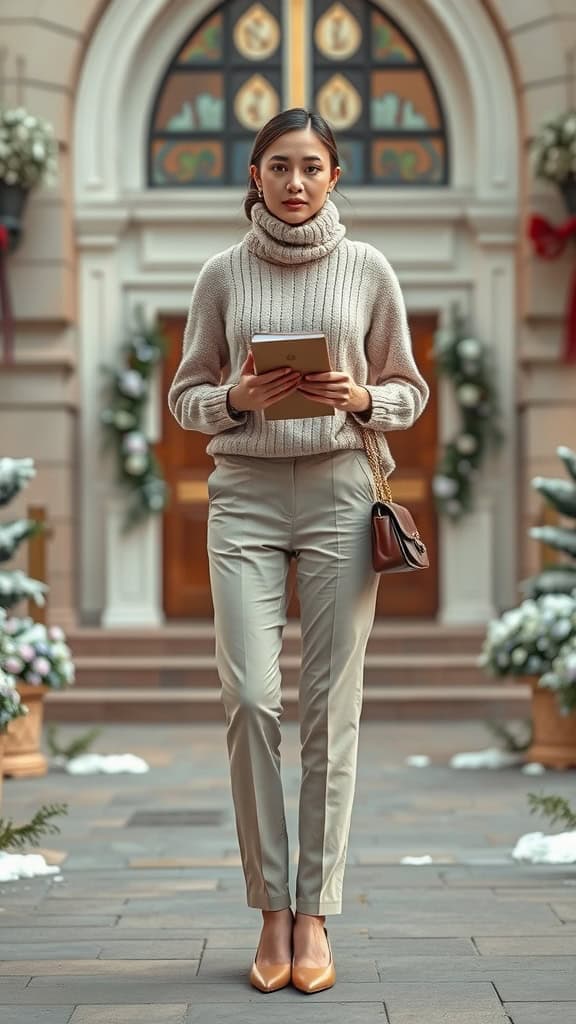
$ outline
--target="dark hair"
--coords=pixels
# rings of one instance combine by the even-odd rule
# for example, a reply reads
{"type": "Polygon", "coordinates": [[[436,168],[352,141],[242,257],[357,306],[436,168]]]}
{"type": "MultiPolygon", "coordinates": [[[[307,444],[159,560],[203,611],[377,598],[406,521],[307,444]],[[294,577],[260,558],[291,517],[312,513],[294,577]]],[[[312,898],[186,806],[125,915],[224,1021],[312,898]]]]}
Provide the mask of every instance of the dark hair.
{"type": "MultiPolygon", "coordinates": [[[[328,123],[321,115],[303,108],[292,108],[281,112],[269,120],[258,132],[255,138],[250,158],[250,163],[259,166],[264,151],[279,137],[285,133],[291,131],[305,129],[310,126],[312,130],[326,146],[330,155],[330,162],[332,172],[339,164],[339,159],[336,141],[332,130],[328,123]]],[[[247,194],[244,201],[244,210],[248,219],[251,219],[251,210],[255,203],[261,201],[254,180],[250,176],[247,194]]]]}

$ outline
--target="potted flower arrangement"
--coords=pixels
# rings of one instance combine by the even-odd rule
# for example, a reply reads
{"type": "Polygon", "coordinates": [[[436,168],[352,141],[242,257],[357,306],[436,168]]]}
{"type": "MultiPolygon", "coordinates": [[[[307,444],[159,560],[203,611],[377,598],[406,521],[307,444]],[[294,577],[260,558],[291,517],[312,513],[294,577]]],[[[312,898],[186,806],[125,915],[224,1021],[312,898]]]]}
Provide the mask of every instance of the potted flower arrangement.
{"type": "MultiPolygon", "coordinates": [[[[1,803],[4,754],[6,743],[7,729],[8,725],[28,712],[28,708],[22,701],[13,677],[7,674],[0,667],[0,805],[1,803]]],[[[5,655],[6,636],[4,632],[5,612],[0,608],[0,659],[5,655]]]]}
{"type": "MultiPolygon", "coordinates": [[[[57,625],[49,628],[28,618],[16,618],[13,610],[24,600],[32,600],[43,606],[48,586],[41,581],[29,578],[22,570],[7,570],[1,566],[13,557],[20,544],[36,532],[39,526],[34,520],[17,519],[0,523],[0,609],[6,610],[2,627],[3,645],[0,655],[0,669],[14,677],[21,697],[30,707],[30,715],[9,726],[3,773],[21,776],[44,774],[47,770],[46,760],[40,749],[40,743],[44,695],[51,688],[59,688],[74,682],[74,669],[64,633],[57,625]]],[[[0,508],[12,501],[36,474],[32,458],[14,459],[6,457],[0,459],[0,508]]]]}
{"type": "Polygon", "coordinates": [[[576,653],[576,590],[571,594],[546,594],[534,599],[526,599],[519,607],[508,610],[503,615],[489,623],[479,663],[491,674],[501,676],[510,675],[528,679],[532,688],[532,707],[533,739],[526,756],[528,761],[537,761],[551,767],[565,768],[576,764],[576,653]]]}
{"type": "Polygon", "coordinates": [[[46,760],[40,749],[40,744],[43,720],[43,698],[47,689],[61,689],[74,683],[75,673],[71,651],[67,644],[64,632],[58,626],[48,627],[29,618],[21,619],[13,617],[5,619],[4,626],[5,637],[0,667],[3,671],[11,674],[17,681],[20,694],[27,704],[30,712],[26,719],[14,722],[9,726],[4,761],[4,773],[11,776],[44,774],[46,770],[46,760]]]}
{"type": "Polygon", "coordinates": [[[532,142],[532,153],[534,170],[536,177],[553,182],[560,189],[569,212],[572,216],[576,215],[576,109],[569,109],[564,113],[545,122],[532,142]]]}
{"type": "Polygon", "coordinates": [[[12,249],[16,246],[21,236],[21,221],[24,207],[30,190],[44,181],[50,184],[55,180],[57,165],[57,144],[52,126],[45,121],[29,113],[23,107],[12,109],[0,108],[0,221],[8,230],[12,249]]]}

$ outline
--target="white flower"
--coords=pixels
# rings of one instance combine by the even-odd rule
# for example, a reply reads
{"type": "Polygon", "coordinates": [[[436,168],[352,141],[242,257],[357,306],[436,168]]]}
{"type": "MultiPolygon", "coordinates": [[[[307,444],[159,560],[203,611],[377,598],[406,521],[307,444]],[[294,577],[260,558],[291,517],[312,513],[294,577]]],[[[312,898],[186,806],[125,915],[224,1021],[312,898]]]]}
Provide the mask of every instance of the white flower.
{"type": "Polygon", "coordinates": [[[137,453],[135,454],[128,455],[124,462],[124,468],[129,475],[136,476],[140,476],[144,474],[148,465],[148,459],[146,455],[137,453]]]}
{"type": "Polygon", "coordinates": [[[513,665],[520,667],[524,665],[528,656],[527,652],[523,647],[519,647],[512,651],[511,656],[511,660],[513,665]]]}
{"type": "Polygon", "coordinates": [[[146,438],[140,431],[132,431],[124,434],[122,441],[122,449],[125,453],[134,454],[145,454],[148,450],[148,443],[146,438]]]}
{"type": "Polygon", "coordinates": [[[461,357],[466,359],[475,360],[481,355],[482,347],[479,341],[474,338],[465,338],[460,341],[457,346],[458,352],[461,357]]]}
{"type": "Polygon", "coordinates": [[[476,407],[480,401],[481,397],[480,389],[475,384],[463,384],[457,390],[457,396],[460,403],[463,407],[470,408],[476,407]]]}
{"type": "Polygon", "coordinates": [[[135,426],[136,421],[134,415],[125,410],[119,410],[114,414],[113,421],[115,426],[120,430],[125,430],[135,426]]]}
{"type": "Polygon", "coordinates": [[[146,381],[137,370],[128,369],[123,371],[119,377],[118,385],[121,392],[128,397],[139,398],[143,396],[146,390],[146,381]]]}
{"type": "Polygon", "coordinates": [[[35,159],[39,161],[44,161],[46,154],[46,150],[44,145],[40,142],[34,142],[32,149],[32,154],[35,159]]]}
{"type": "Polygon", "coordinates": [[[478,447],[478,443],[474,435],[470,433],[463,433],[457,437],[455,444],[457,449],[460,453],[468,455],[474,453],[478,447]]]}
{"type": "Polygon", "coordinates": [[[441,474],[437,474],[433,477],[432,484],[432,488],[435,495],[440,498],[449,498],[454,496],[458,490],[458,483],[451,477],[441,474]]]}

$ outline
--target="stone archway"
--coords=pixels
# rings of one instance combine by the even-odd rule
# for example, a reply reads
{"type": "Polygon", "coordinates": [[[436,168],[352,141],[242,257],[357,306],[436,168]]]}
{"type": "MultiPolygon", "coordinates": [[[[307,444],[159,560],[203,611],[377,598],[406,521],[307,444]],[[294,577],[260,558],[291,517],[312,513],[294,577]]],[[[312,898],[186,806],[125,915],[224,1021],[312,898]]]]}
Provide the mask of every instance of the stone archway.
{"type": "MultiPolygon", "coordinates": [[[[138,0],[111,0],[96,28],[81,72],[75,115],[75,201],[80,280],[80,341],[82,356],[82,605],[86,614],[102,608],[105,625],[153,625],[162,621],[159,524],[152,521],[120,543],[119,528],[122,500],[115,493],[98,446],[98,398],[93,385],[99,363],[113,360],[126,318],[142,299],[149,314],[178,312],[186,307],[195,275],[207,256],[239,238],[246,227],[239,214],[241,194],[234,188],[183,196],[154,193],[144,187],[144,143],[149,99],[179,39],[211,6],[204,0],[189,4],[152,0],[143,13],[138,0]]],[[[517,133],[518,118],[511,72],[493,23],[480,5],[463,15],[459,0],[417,0],[397,18],[420,46],[440,87],[453,141],[453,184],[441,192],[416,192],[391,204],[385,190],[347,189],[350,231],[381,246],[398,269],[409,306],[414,312],[437,312],[445,319],[454,300],[470,315],[477,331],[493,342],[502,389],[507,445],[485,475],[476,512],[457,527],[443,523],[441,537],[441,619],[451,622],[482,622],[497,605],[511,600],[516,584],[515,523],[516,248],[518,197],[518,148],[508,144],[517,133]],[[503,490],[492,483],[496,472],[511,484],[503,490]]],[[[451,432],[453,417],[448,394],[443,391],[441,435],[451,432]]],[[[151,430],[157,425],[158,393],[150,413],[151,430]]]]}

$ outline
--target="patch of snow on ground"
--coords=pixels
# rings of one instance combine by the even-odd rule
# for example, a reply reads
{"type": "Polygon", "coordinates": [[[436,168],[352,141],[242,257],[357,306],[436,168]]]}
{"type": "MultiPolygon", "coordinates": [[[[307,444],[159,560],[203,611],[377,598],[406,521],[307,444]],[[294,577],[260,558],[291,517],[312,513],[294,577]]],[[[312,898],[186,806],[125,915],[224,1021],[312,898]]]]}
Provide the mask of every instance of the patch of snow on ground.
{"type": "Polygon", "coordinates": [[[416,767],[426,767],[430,765],[431,761],[430,757],[427,755],[417,754],[407,756],[404,762],[408,765],[416,767]]]}
{"type": "Polygon", "coordinates": [[[511,752],[502,750],[498,748],[487,748],[479,751],[458,753],[452,756],[449,763],[451,767],[458,769],[474,769],[483,768],[496,769],[522,763],[525,755],[521,752],[511,752]]]}
{"type": "Polygon", "coordinates": [[[30,878],[45,875],[59,874],[60,870],[59,866],[51,866],[47,864],[43,856],[38,854],[12,854],[0,851],[0,882],[16,880],[20,878],[30,878]]]}
{"type": "Polygon", "coordinates": [[[535,863],[576,863],[576,830],[556,834],[546,835],[541,832],[528,833],[522,836],[517,842],[512,852],[513,859],[535,863]]]}
{"type": "Polygon", "coordinates": [[[149,771],[149,765],[141,758],[132,754],[119,754],[103,755],[87,753],[79,756],[68,761],[65,766],[67,773],[74,775],[85,775],[101,773],[106,774],[133,773],[141,774],[149,771]]]}

